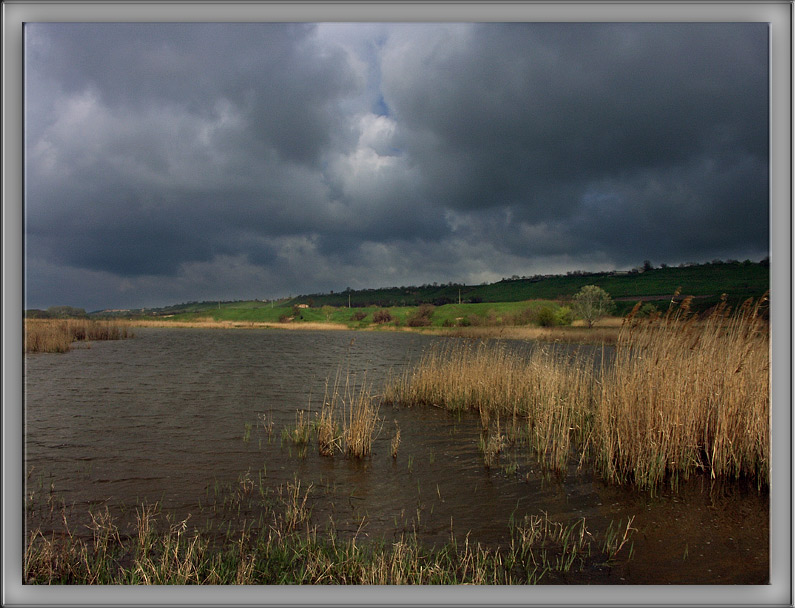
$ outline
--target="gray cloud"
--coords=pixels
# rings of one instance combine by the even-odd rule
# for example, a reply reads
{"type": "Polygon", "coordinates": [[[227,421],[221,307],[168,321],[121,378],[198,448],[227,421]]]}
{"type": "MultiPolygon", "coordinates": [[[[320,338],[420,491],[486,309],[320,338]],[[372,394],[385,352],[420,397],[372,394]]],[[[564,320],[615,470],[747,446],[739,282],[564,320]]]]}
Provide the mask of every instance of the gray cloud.
{"type": "Polygon", "coordinates": [[[90,308],[148,306],[195,299],[265,297],[356,287],[454,281],[479,282],[513,274],[635,266],[645,259],[668,262],[765,255],[768,248],[768,30],[762,23],[576,24],[41,24],[25,26],[25,163],[26,305],[32,307],[66,303],[90,308]]]}

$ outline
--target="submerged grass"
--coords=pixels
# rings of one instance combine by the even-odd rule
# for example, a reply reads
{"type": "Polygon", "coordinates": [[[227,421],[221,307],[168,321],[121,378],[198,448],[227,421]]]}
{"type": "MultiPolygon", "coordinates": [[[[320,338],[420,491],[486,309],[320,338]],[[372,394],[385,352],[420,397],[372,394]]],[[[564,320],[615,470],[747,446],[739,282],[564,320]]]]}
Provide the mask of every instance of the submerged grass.
{"type": "MultiPolygon", "coordinates": [[[[769,324],[762,317],[766,297],[754,303],[749,300],[732,315],[724,304],[705,320],[688,315],[688,300],[655,319],[637,319],[631,313],[619,331],[613,363],[595,366],[593,356],[567,354],[541,345],[526,356],[510,350],[503,343],[463,341],[431,348],[414,368],[387,383],[384,400],[407,405],[432,405],[452,410],[472,409],[479,412],[485,431],[493,419],[524,420],[527,443],[544,466],[555,471],[565,471],[573,455],[582,465],[589,460],[607,480],[652,488],[667,479],[673,484],[697,471],[728,478],[748,477],[756,480],[760,487],[769,483],[770,410],[769,405],[769,324]]],[[[495,451],[485,439],[482,448],[488,467],[495,451]]]]}
{"type": "Polygon", "coordinates": [[[624,530],[618,545],[616,533],[599,540],[589,531],[583,518],[569,523],[553,521],[546,514],[526,516],[520,521],[509,520],[510,539],[504,546],[486,547],[471,540],[468,533],[462,543],[451,533],[450,540],[442,546],[423,546],[414,527],[413,533],[397,532],[391,543],[382,538],[360,541],[361,526],[352,537],[341,538],[332,520],[322,532],[312,521],[312,486],[302,488],[299,480],[271,489],[256,486],[248,475],[216,497],[216,502],[202,508],[215,513],[217,524],[190,527],[191,517],[176,521],[169,515],[163,515],[160,504],[142,504],[135,509],[135,519],[125,527],[113,517],[107,507],[90,514],[89,534],[75,534],[63,514],[65,533],[48,535],[38,529],[30,533],[24,556],[24,576],[27,584],[276,584],[402,585],[407,584],[531,584],[561,581],[571,572],[598,569],[617,560],[617,554],[630,540],[632,528],[611,524],[609,530],[624,530]],[[232,527],[230,513],[253,514],[236,520],[232,527]]]}
{"type": "Polygon", "coordinates": [[[25,319],[25,338],[24,351],[30,353],[37,352],[60,353],[69,351],[73,342],[80,341],[110,340],[125,339],[134,336],[125,325],[117,322],[74,319],[25,319]]]}

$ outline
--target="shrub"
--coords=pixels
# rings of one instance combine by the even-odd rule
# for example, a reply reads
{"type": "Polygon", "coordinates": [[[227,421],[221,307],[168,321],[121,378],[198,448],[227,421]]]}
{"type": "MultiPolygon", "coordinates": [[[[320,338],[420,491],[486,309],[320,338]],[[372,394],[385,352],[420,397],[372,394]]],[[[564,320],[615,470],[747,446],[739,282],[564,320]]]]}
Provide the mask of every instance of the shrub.
{"type": "Polygon", "coordinates": [[[351,320],[354,321],[362,321],[367,317],[367,313],[366,313],[362,311],[357,311],[351,316],[351,320]]]}
{"type": "Polygon", "coordinates": [[[536,315],[536,320],[537,324],[543,327],[550,327],[556,325],[555,311],[551,307],[547,306],[543,306],[537,310],[536,315]]]}
{"type": "Polygon", "coordinates": [[[380,309],[373,314],[373,322],[376,323],[381,324],[390,322],[392,320],[392,316],[388,309],[380,309]]]}
{"type": "Polygon", "coordinates": [[[530,324],[535,321],[536,317],[535,309],[531,308],[527,308],[512,314],[507,313],[503,315],[503,325],[512,325],[517,326],[530,324]]]}
{"type": "Polygon", "coordinates": [[[431,323],[431,316],[433,315],[434,307],[429,304],[421,304],[415,312],[411,314],[407,320],[407,325],[411,327],[416,327],[429,326],[431,323]]]}
{"type": "Polygon", "coordinates": [[[640,308],[637,313],[637,317],[645,318],[650,317],[656,315],[658,311],[655,305],[651,303],[644,303],[640,308]]]}
{"type": "Polygon", "coordinates": [[[561,307],[555,314],[556,323],[559,325],[571,325],[573,321],[574,317],[571,308],[567,307],[561,307]]]}

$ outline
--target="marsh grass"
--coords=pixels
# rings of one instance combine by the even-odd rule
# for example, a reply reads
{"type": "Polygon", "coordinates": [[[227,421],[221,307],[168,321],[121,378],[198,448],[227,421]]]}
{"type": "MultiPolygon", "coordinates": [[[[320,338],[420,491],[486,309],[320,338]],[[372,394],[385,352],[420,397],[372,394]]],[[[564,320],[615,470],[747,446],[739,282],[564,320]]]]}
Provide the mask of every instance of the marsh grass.
{"type": "Polygon", "coordinates": [[[522,420],[526,440],[541,461],[551,468],[562,470],[567,466],[571,439],[585,434],[588,412],[582,405],[588,402],[593,379],[588,365],[580,365],[552,347],[537,347],[528,357],[509,350],[505,343],[461,341],[450,344],[436,345],[424,354],[419,363],[399,377],[392,378],[385,387],[384,398],[386,402],[414,405],[431,405],[454,411],[474,410],[479,413],[484,436],[481,448],[488,467],[506,442],[517,442],[522,420]],[[503,417],[509,421],[507,435],[488,433],[489,429],[503,417]]]}
{"type": "Polygon", "coordinates": [[[24,580],[29,584],[130,584],[137,585],[184,584],[252,585],[317,584],[361,585],[434,584],[532,584],[557,581],[571,572],[597,569],[603,564],[616,561],[619,548],[631,540],[632,528],[615,525],[610,528],[619,531],[610,539],[599,539],[590,533],[583,518],[569,523],[554,521],[545,514],[508,521],[510,540],[502,546],[486,547],[470,539],[469,533],[460,542],[451,531],[448,543],[426,547],[418,537],[419,517],[411,532],[397,530],[391,543],[379,537],[363,541],[364,518],[353,536],[341,538],[332,519],[322,531],[313,520],[312,507],[316,490],[311,484],[304,488],[298,479],[273,489],[257,485],[248,474],[217,492],[213,501],[206,503],[196,515],[177,518],[163,511],[159,503],[143,503],[134,509],[134,519],[122,525],[107,508],[91,512],[82,534],[75,534],[64,516],[65,534],[45,534],[39,528],[29,534],[24,555],[24,580]],[[199,527],[195,520],[209,516],[208,523],[199,527]]]}
{"type": "MultiPolygon", "coordinates": [[[[769,484],[770,409],[769,404],[769,325],[763,315],[766,297],[754,303],[749,300],[732,315],[723,303],[705,320],[690,315],[688,299],[662,316],[640,319],[631,312],[618,333],[613,363],[596,366],[592,355],[568,355],[552,346],[538,346],[525,356],[509,350],[503,342],[461,341],[432,346],[415,366],[386,383],[384,401],[408,405],[430,405],[454,411],[471,410],[478,411],[484,432],[499,417],[524,421],[527,444],[545,469],[563,473],[573,457],[582,467],[589,461],[607,480],[652,488],[667,480],[673,485],[696,472],[734,479],[745,477],[755,479],[760,487],[769,484]]],[[[496,450],[484,438],[481,447],[488,467],[496,450]]]]}
{"type": "Polygon", "coordinates": [[[294,444],[299,447],[305,446],[310,442],[312,428],[309,419],[304,410],[296,410],[295,420],[295,424],[289,427],[285,427],[282,431],[282,438],[283,442],[289,442],[294,444]]]}
{"type": "Polygon", "coordinates": [[[341,365],[336,372],[333,384],[327,379],[323,402],[315,424],[319,454],[325,456],[333,456],[338,450],[353,458],[363,458],[371,455],[372,445],[384,422],[379,416],[379,398],[372,394],[372,390],[365,377],[361,383],[349,372],[344,374],[341,365]]]}
{"type": "Polygon", "coordinates": [[[343,403],[348,407],[344,415],[343,432],[346,453],[350,456],[360,458],[370,455],[373,442],[380,429],[382,421],[379,417],[379,403],[372,397],[371,390],[365,381],[358,389],[350,388],[346,380],[346,398],[343,403]]]}
{"type": "Polygon", "coordinates": [[[769,380],[769,324],[762,317],[765,297],[755,303],[749,300],[731,316],[724,302],[704,321],[689,315],[688,300],[656,321],[629,319],[622,329],[616,349],[615,365],[605,370],[595,400],[592,441],[598,466],[607,479],[621,482],[632,479],[641,486],[654,486],[668,477],[673,485],[697,471],[732,479],[744,476],[756,479],[759,485],[767,485],[769,478],[770,409],[769,380]]]}
{"type": "Polygon", "coordinates": [[[630,516],[625,525],[620,522],[611,521],[608,526],[602,547],[602,551],[607,559],[606,563],[609,564],[616,562],[619,554],[626,545],[628,554],[627,560],[631,559],[634,551],[634,545],[631,540],[633,533],[638,530],[631,527],[634,520],[634,516],[630,516]]]}
{"type": "Polygon", "coordinates": [[[69,351],[73,342],[80,341],[113,340],[124,339],[134,337],[125,325],[117,322],[74,319],[26,319],[24,323],[25,329],[25,341],[24,348],[25,352],[37,352],[60,353],[69,351]]]}
{"type": "Polygon", "coordinates": [[[489,428],[482,432],[479,439],[478,448],[483,457],[485,469],[490,469],[495,463],[498,457],[503,451],[506,445],[505,437],[500,431],[499,418],[494,429],[489,428]]]}
{"type": "Polygon", "coordinates": [[[258,416],[268,437],[269,441],[272,436],[273,431],[274,427],[274,422],[273,418],[272,413],[264,414],[266,413],[259,413],[258,416]]]}
{"type": "Polygon", "coordinates": [[[395,435],[391,441],[391,450],[392,458],[396,460],[398,450],[401,440],[401,431],[399,426],[397,420],[394,421],[396,429],[395,435]]]}

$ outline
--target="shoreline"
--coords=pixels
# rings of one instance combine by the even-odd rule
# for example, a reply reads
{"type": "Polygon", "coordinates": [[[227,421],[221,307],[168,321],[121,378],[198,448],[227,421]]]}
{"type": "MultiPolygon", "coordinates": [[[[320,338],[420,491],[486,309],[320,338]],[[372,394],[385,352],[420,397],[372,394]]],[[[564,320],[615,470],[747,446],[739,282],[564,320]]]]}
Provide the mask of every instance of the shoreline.
{"type": "Polygon", "coordinates": [[[407,332],[447,337],[495,339],[528,340],[552,342],[591,343],[614,343],[618,335],[623,319],[619,318],[608,318],[598,323],[591,329],[577,325],[562,327],[512,326],[428,327],[416,327],[385,325],[373,325],[361,327],[352,327],[344,324],[316,322],[286,323],[257,321],[238,321],[203,319],[191,321],[139,320],[125,320],[120,322],[132,327],[174,328],[227,329],[272,329],[292,331],[355,331],[376,332],[380,331],[407,332]]]}

